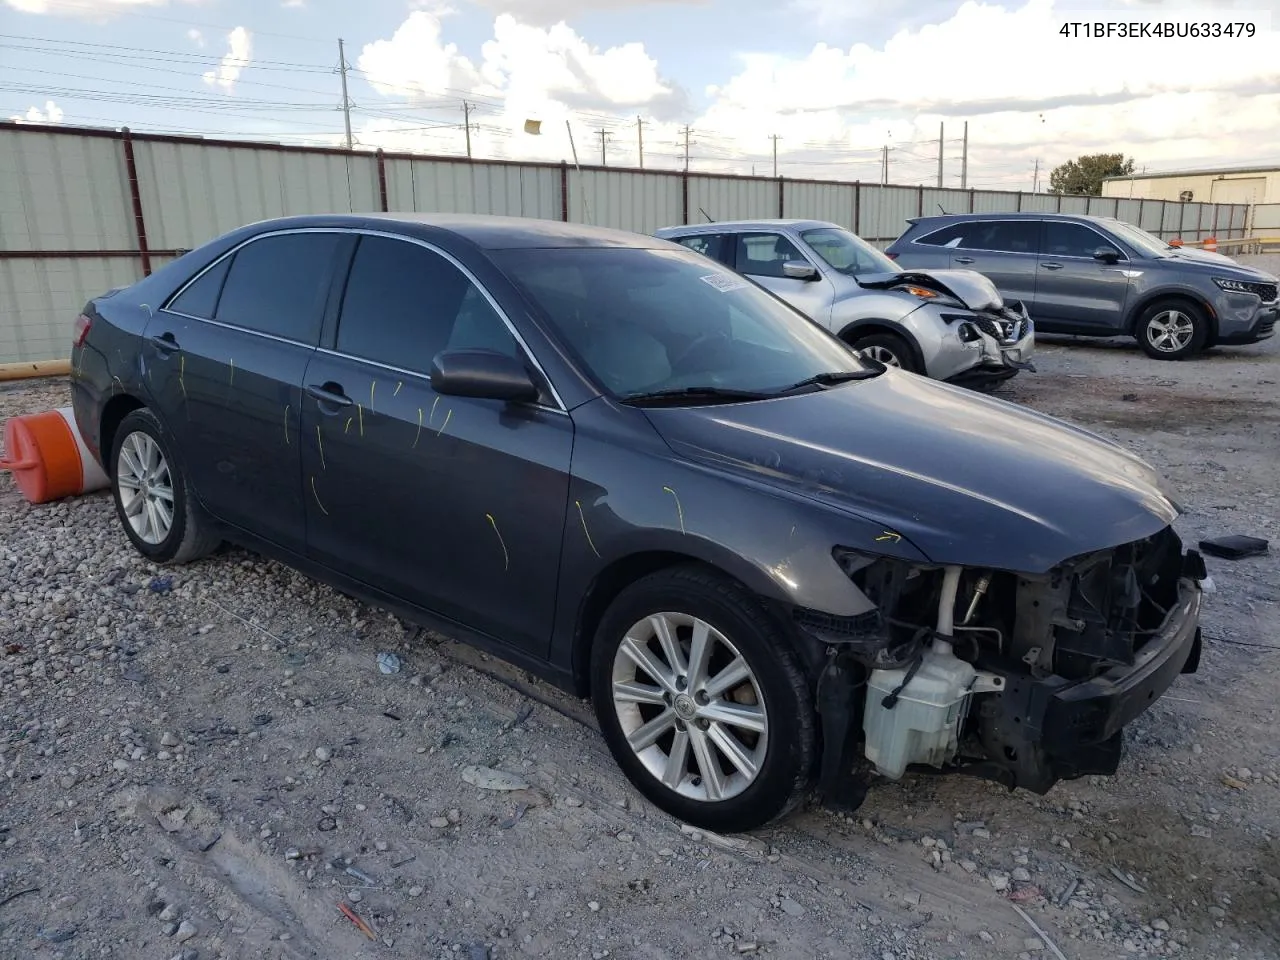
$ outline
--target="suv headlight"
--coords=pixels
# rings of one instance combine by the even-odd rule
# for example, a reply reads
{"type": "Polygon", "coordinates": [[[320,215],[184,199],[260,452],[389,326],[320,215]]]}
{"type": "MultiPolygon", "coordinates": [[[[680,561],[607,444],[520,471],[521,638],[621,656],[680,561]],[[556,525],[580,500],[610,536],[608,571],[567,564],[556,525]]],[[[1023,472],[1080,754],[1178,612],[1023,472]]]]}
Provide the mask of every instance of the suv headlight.
{"type": "Polygon", "coordinates": [[[1254,284],[1249,282],[1235,279],[1215,277],[1214,281],[1219,287],[1225,291],[1257,294],[1254,284]]]}

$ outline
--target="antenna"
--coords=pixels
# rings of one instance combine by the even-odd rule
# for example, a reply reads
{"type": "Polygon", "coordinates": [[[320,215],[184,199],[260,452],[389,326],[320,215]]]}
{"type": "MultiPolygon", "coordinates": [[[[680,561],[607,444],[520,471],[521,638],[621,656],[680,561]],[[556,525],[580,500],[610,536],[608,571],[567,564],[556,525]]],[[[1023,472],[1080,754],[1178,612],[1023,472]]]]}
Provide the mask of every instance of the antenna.
{"type": "Polygon", "coordinates": [[[713,223],[715,222],[706,212],[702,207],[699,207],[699,212],[706,218],[707,222],[713,223]]]}

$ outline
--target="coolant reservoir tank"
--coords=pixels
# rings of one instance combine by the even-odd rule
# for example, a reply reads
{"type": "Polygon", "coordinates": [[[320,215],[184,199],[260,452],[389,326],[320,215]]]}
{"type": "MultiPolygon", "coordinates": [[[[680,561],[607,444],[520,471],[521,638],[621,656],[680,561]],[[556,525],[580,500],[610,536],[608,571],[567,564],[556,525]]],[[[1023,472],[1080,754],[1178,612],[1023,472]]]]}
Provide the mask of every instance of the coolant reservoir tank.
{"type": "Polygon", "coordinates": [[[955,656],[950,643],[936,639],[924,653],[921,665],[894,700],[889,700],[907,678],[910,669],[876,670],[870,675],[864,716],[865,754],[881,775],[897,780],[903,775],[910,764],[929,764],[938,768],[954,757],[958,749],[958,736],[966,715],[972,693],[1003,690],[1003,678],[975,669],[973,665],[955,656]]]}

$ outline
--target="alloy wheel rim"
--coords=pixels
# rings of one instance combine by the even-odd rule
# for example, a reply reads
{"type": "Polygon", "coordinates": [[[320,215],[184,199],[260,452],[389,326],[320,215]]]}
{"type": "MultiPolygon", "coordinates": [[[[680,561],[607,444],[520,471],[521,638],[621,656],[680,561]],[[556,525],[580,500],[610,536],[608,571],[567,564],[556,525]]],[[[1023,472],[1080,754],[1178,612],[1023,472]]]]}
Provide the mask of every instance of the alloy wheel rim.
{"type": "Polygon", "coordinates": [[[901,364],[896,354],[887,347],[880,345],[874,345],[858,350],[861,356],[878,362],[889,367],[901,368],[901,364]]]}
{"type": "Polygon", "coordinates": [[[1154,316],[1147,325],[1147,338],[1152,347],[1161,352],[1172,353],[1185,348],[1191,341],[1194,335],[1194,323],[1189,316],[1177,310],[1166,310],[1154,316]]]}
{"type": "Polygon", "coordinates": [[[759,776],[768,748],[769,725],[766,705],[759,682],[743,656],[724,634],[703,620],[688,614],[662,611],[635,623],[626,633],[614,657],[611,684],[615,711],[627,743],[651,776],[681,796],[707,802],[725,801],[744,792],[759,776]]]}
{"type": "Polygon", "coordinates": [[[174,511],[174,495],[172,477],[166,458],[155,439],[140,430],[127,435],[121,446],[116,471],[116,484],[124,514],[134,533],[145,543],[157,545],[164,541],[172,530],[174,511]]]}

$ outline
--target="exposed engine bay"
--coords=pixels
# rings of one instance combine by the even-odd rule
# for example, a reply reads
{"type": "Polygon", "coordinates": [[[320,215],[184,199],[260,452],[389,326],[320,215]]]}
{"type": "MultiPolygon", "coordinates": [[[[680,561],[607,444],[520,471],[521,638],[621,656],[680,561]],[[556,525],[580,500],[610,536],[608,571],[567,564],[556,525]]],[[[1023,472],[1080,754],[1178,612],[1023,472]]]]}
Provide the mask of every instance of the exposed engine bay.
{"type": "Polygon", "coordinates": [[[859,801],[872,772],[894,780],[910,771],[967,773],[1044,794],[1060,779],[1115,773],[1122,753],[1122,728],[1163,693],[1179,674],[1196,671],[1200,647],[1198,620],[1203,561],[1195,551],[1184,552],[1174,529],[1167,527],[1150,538],[1070,559],[1042,575],[909,564],[837,549],[836,559],[876,609],[841,620],[796,613],[801,628],[825,645],[827,659],[819,682],[818,701],[826,744],[822,788],[834,802],[859,801]]]}

